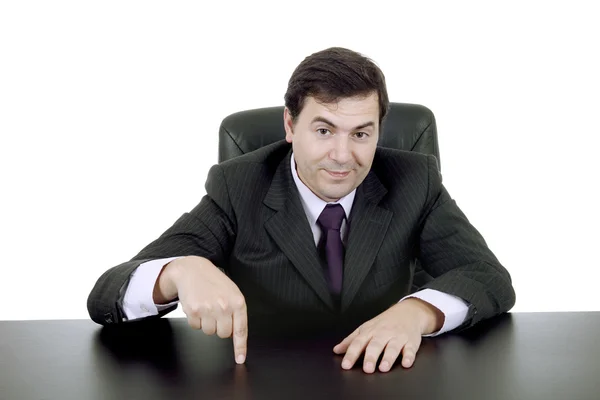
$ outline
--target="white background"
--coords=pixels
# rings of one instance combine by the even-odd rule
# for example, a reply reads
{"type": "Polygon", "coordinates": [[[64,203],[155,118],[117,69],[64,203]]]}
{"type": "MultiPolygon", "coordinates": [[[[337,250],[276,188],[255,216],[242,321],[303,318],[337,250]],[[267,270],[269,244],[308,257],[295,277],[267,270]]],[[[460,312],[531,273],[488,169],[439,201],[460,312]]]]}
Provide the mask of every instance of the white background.
{"type": "Polygon", "coordinates": [[[592,2],[430,2],[298,2],[162,2],[146,1],[3,2],[0,6],[0,252],[0,319],[44,319],[87,318],[86,298],[101,272],[132,257],[202,198],[208,168],[217,161],[217,134],[220,121],[230,113],[249,108],[282,105],[288,77],[305,56],[331,46],[345,46],[373,58],[386,74],[391,101],[425,104],[436,114],[445,186],[512,275],[517,294],[516,311],[599,310],[598,189],[600,30],[592,2]]]}

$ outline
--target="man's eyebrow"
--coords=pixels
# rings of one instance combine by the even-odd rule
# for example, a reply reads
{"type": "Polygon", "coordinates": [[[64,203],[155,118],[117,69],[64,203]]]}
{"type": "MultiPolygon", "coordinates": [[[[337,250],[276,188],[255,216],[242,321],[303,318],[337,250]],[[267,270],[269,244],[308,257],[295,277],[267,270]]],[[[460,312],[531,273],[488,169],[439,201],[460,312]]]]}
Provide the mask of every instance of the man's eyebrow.
{"type": "MultiPolygon", "coordinates": [[[[325,118],[320,116],[316,116],[312,121],[311,124],[313,124],[316,122],[321,122],[326,124],[330,126],[334,129],[338,127],[333,123],[325,118]]],[[[375,125],[373,121],[370,121],[359,125],[352,129],[353,130],[357,130],[362,129],[368,127],[374,127],[375,125]]]]}

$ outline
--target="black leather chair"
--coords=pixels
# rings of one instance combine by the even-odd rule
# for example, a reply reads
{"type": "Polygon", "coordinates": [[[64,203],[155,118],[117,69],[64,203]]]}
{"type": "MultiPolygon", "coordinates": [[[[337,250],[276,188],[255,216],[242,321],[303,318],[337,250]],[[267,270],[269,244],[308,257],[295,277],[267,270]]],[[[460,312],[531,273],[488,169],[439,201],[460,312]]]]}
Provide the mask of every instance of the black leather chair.
{"type": "MultiPolygon", "coordinates": [[[[242,111],[230,115],[223,119],[219,131],[219,152],[218,161],[221,162],[252,151],[285,138],[285,132],[283,124],[283,106],[242,111]]],[[[401,103],[390,103],[389,111],[383,123],[378,145],[384,147],[413,151],[434,155],[438,161],[438,166],[441,166],[440,161],[436,124],[434,115],[429,109],[421,105],[401,103]]],[[[421,268],[417,259],[416,264],[412,290],[415,291],[432,278],[421,268]]]]}

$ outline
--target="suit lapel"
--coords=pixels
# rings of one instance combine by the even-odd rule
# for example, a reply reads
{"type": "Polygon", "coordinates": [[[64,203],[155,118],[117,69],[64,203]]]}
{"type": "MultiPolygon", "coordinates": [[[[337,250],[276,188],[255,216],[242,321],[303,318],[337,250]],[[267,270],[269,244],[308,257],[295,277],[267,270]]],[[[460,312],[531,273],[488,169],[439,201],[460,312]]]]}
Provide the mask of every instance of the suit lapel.
{"type": "Polygon", "coordinates": [[[264,204],[277,212],[265,223],[266,230],[282,251],[325,304],[333,310],[334,306],[333,300],[329,291],[314,241],[312,232],[300,200],[300,196],[291,174],[290,163],[291,151],[277,168],[267,195],[264,200],[264,204]]]}
{"type": "Polygon", "coordinates": [[[394,213],[377,205],[387,191],[372,170],[357,190],[350,218],[349,232],[344,263],[344,272],[342,289],[341,312],[345,312],[352,302],[365,278],[372,266],[386,233],[393,214],[394,213]]]}

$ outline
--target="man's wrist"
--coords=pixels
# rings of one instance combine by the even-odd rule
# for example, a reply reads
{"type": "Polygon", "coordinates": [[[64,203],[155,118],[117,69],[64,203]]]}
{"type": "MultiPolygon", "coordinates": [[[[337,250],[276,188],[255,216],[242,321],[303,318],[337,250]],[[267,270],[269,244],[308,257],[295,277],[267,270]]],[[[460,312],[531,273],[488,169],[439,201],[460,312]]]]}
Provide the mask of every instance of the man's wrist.
{"type": "Polygon", "coordinates": [[[407,303],[404,305],[408,305],[416,310],[419,317],[419,325],[421,329],[421,333],[424,335],[439,331],[443,326],[445,317],[441,310],[429,303],[418,298],[411,297],[402,301],[400,304],[407,303]]]}
{"type": "Polygon", "coordinates": [[[178,275],[182,258],[180,258],[170,262],[163,267],[156,281],[153,291],[153,300],[155,304],[165,304],[174,301],[178,295],[175,277],[178,275]]]}

